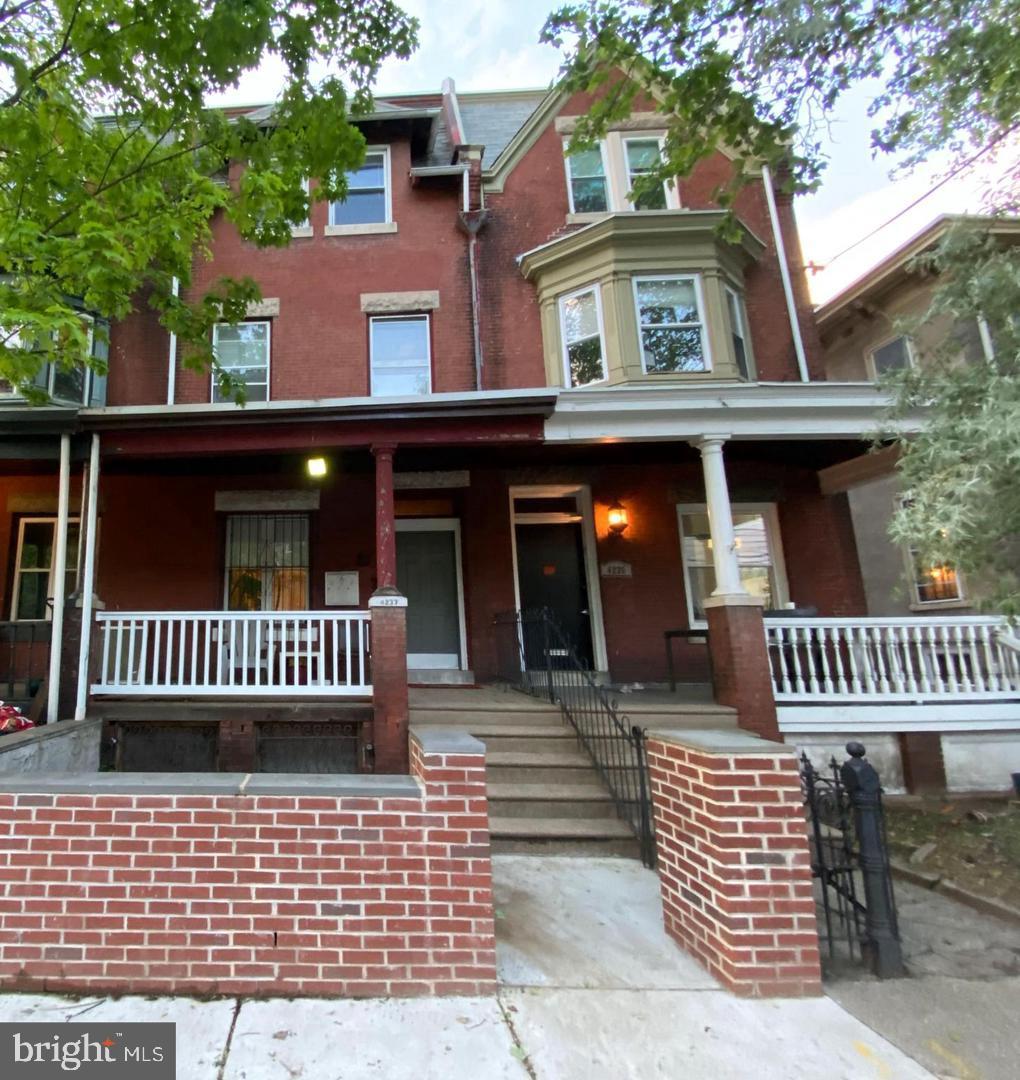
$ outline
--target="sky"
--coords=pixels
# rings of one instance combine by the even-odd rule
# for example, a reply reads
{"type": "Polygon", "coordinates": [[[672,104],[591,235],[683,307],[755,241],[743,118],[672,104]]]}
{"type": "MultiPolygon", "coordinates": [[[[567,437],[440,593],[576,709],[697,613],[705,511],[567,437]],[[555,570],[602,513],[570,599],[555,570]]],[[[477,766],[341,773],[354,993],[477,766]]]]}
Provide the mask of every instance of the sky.
{"type": "MultiPolygon", "coordinates": [[[[797,200],[796,209],[806,264],[825,268],[809,272],[809,286],[815,303],[825,302],[943,213],[980,212],[987,184],[1020,156],[1016,143],[996,161],[987,157],[930,194],[900,216],[896,216],[940,181],[950,164],[945,159],[929,162],[907,175],[889,178],[896,163],[887,157],[874,161],[869,148],[870,121],[866,114],[872,90],[865,86],[844,97],[830,121],[829,162],[820,190],[797,200]],[[883,226],[876,235],[857,244],[877,226],[883,226]]],[[[382,69],[377,88],[379,94],[437,90],[445,77],[453,78],[459,91],[471,91],[548,86],[555,79],[561,59],[556,49],[538,43],[539,32],[555,0],[402,0],[401,7],[421,20],[418,51],[407,61],[388,61],[382,69]]],[[[261,103],[273,100],[280,83],[280,71],[270,65],[246,76],[236,90],[212,100],[212,104],[261,103]]]]}

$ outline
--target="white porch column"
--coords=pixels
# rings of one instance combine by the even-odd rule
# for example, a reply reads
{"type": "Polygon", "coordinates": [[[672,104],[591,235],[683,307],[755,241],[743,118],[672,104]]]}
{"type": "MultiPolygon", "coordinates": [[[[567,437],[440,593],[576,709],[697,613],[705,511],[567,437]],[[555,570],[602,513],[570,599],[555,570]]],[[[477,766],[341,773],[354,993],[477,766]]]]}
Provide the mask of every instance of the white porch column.
{"type": "Polygon", "coordinates": [[[67,557],[67,538],[69,514],[70,454],[70,434],[62,434],[60,438],[60,454],[58,500],[58,512],[53,560],[54,587],[48,683],[47,724],[59,720],[58,710],[64,612],[67,557]]]}
{"type": "Polygon", "coordinates": [[[740,576],[732,514],[723,454],[724,436],[704,437],[692,443],[701,453],[716,583],[712,596],[749,597],[740,576]]]}
{"type": "Polygon", "coordinates": [[[80,720],[85,718],[88,689],[88,679],[94,603],[94,589],[97,531],[97,513],[100,437],[98,433],[93,433],[92,438],[88,472],[87,509],[83,518],[84,562],[79,583],[79,594],[81,598],[81,631],[78,674],[74,719],[80,720]]]}

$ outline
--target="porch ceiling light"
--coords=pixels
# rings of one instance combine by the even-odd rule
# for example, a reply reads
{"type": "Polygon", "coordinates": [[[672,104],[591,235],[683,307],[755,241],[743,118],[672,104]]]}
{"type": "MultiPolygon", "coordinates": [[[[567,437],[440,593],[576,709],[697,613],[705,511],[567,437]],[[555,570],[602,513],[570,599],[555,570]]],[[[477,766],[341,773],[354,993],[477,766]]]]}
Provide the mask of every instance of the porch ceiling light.
{"type": "Polygon", "coordinates": [[[620,535],[628,528],[629,524],[628,514],[625,508],[617,500],[608,507],[608,527],[610,532],[616,535],[620,535]]]}
{"type": "Polygon", "coordinates": [[[311,457],[307,459],[306,464],[308,475],[313,478],[321,478],[327,475],[328,469],[328,465],[326,459],[322,457],[311,457]]]}

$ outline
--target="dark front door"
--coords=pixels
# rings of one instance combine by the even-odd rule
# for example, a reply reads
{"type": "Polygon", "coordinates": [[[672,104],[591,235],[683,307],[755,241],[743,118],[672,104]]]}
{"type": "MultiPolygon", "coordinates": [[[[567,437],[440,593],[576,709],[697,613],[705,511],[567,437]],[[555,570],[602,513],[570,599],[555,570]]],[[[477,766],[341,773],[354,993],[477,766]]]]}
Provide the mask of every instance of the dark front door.
{"type": "Polygon", "coordinates": [[[402,530],[398,527],[396,538],[397,570],[397,586],[408,599],[407,618],[408,667],[458,669],[461,665],[460,619],[456,537],[453,527],[423,531],[402,530]]]}
{"type": "Polygon", "coordinates": [[[580,522],[547,524],[519,523],[515,526],[520,600],[521,611],[548,607],[573,645],[581,662],[593,667],[593,652],[589,605],[580,522]]]}

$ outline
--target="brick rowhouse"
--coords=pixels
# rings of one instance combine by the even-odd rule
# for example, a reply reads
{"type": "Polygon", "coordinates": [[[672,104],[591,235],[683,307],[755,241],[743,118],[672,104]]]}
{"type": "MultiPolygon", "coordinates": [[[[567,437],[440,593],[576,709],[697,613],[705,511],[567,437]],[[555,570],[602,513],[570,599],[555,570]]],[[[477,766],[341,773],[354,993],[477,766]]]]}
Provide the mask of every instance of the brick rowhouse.
{"type": "Polygon", "coordinates": [[[246,777],[238,775],[103,774],[5,779],[0,795],[0,988],[78,992],[283,995],[403,996],[492,993],[496,983],[484,747],[470,736],[426,731],[412,734],[412,777],[246,777]]]}
{"type": "Polygon", "coordinates": [[[795,749],[735,732],[651,733],[647,746],[657,836],[658,866],[666,932],[732,992],[756,997],[817,995],[822,989],[809,849],[795,749]]]}

